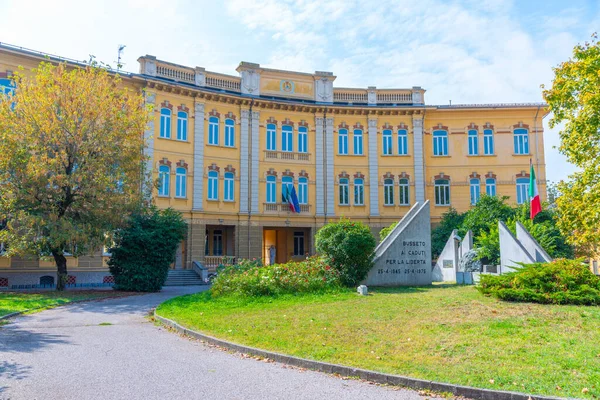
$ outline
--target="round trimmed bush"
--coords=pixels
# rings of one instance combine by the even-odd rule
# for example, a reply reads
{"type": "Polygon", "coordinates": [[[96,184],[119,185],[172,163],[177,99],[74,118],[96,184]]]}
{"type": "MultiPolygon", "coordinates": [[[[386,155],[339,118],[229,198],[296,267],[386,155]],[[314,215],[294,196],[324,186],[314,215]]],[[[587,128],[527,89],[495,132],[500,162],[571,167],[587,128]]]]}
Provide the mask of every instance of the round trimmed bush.
{"type": "Polygon", "coordinates": [[[342,219],[338,222],[333,222],[326,225],[317,232],[315,239],[317,252],[326,258],[327,262],[334,268],[339,271],[342,284],[350,287],[354,286],[364,279],[371,268],[373,264],[374,250],[376,246],[376,241],[369,227],[360,222],[356,222],[346,219],[342,219]]]}

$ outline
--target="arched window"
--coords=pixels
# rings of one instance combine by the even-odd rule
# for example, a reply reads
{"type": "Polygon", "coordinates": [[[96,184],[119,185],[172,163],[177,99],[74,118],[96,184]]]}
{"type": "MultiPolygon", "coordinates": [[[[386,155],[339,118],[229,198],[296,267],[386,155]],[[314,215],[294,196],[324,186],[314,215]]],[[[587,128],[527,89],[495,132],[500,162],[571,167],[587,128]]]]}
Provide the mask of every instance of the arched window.
{"type": "Polygon", "coordinates": [[[403,129],[402,129],[398,131],[398,154],[401,155],[407,155],[408,153],[408,139],[407,130],[403,129]]]}
{"type": "Polygon", "coordinates": [[[276,151],[276,125],[274,124],[267,124],[266,132],[267,140],[267,150],[274,151],[276,151]]]}
{"type": "Polygon", "coordinates": [[[209,118],[209,131],[208,144],[213,145],[218,145],[219,143],[219,119],[216,117],[212,116],[210,117],[209,118]]]}
{"type": "Polygon", "coordinates": [[[10,96],[14,95],[15,91],[15,83],[11,79],[3,78],[1,79],[0,80],[0,97],[3,95],[10,96]]]}
{"type": "Polygon", "coordinates": [[[281,180],[282,184],[282,191],[281,189],[282,197],[282,202],[287,203],[287,200],[291,194],[291,191],[293,183],[293,178],[290,176],[283,176],[281,180]]]}
{"type": "Polygon", "coordinates": [[[175,197],[181,198],[185,198],[186,196],[186,169],[181,167],[177,167],[179,168],[176,168],[176,192],[175,197]]]}
{"type": "Polygon", "coordinates": [[[480,198],[480,180],[476,178],[472,178],[474,179],[470,179],[470,199],[471,205],[476,205],[478,202],[480,198]]]}
{"type": "Polygon", "coordinates": [[[529,154],[528,131],[529,130],[520,128],[514,130],[514,154],[529,154]]]}
{"type": "Polygon", "coordinates": [[[339,181],[339,205],[349,205],[349,186],[348,179],[342,177],[339,181]]]}
{"type": "Polygon", "coordinates": [[[450,205],[450,187],[449,180],[443,179],[435,180],[435,184],[434,188],[435,192],[435,205],[446,206],[450,205]]]}
{"type": "Polygon", "coordinates": [[[354,154],[357,155],[363,155],[363,131],[359,129],[355,129],[353,133],[353,146],[354,154]]]}
{"type": "Polygon", "coordinates": [[[228,147],[235,147],[235,121],[232,119],[226,119],[225,122],[225,146],[228,147]]]}
{"type": "Polygon", "coordinates": [[[308,204],[308,179],[305,177],[300,177],[298,180],[298,194],[299,204],[308,204]]]}
{"type": "Polygon", "coordinates": [[[409,191],[409,180],[405,178],[403,178],[399,180],[400,201],[399,204],[402,205],[408,205],[410,204],[409,191]]]}
{"type": "Polygon", "coordinates": [[[188,115],[187,113],[183,111],[179,111],[177,115],[178,116],[177,121],[177,140],[186,141],[187,141],[188,115]]]}
{"type": "Polygon", "coordinates": [[[529,178],[517,178],[516,180],[517,202],[518,204],[522,204],[526,203],[529,199],[528,191],[529,187],[529,178]]]}
{"type": "Polygon", "coordinates": [[[394,184],[393,179],[385,179],[384,182],[384,205],[394,205],[394,184]]]}
{"type": "Polygon", "coordinates": [[[266,202],[269,203],[276,203],[276,177],[272,175],[268,175],[266,179],[266,202]]]}
{"type": "Polygon", "coordinates": [[[218,172],[214,171],[209,171],[208,176],[208,200],[218,200],[218,172]]]}
{"type": "Polygon", "coordinates": [[[347,155],[348,153],[348,130],[346,129],[339,129],[338,134],[338,154],[343,155],[347,155]]]}
{"type": "Polygon", "coordinates": [[[306,153],[308,152],[307,127],[301,125],[298,129],[298,152],[302,153],[306,153]]]}
{"type": "Polygon", "coordinates": [[[478,155],[478,131],[476,130],[469,130],[468,133],[468,154],[471,155],[478,155]]]}
{"type": "Polygon", "coordinates": [[[164,164],[159,167],[159,179],[158,196],[169,196],[170,178],[170,168],[164,164]]]}
{"type": "Polygon", "coordinates": [[[496,180],[493,178],[487,178],[486,181],[486,194],[489,196],[496,196],[496,180]]]}
{"type": "Polygon", "coordinates": [[[171,137],[171,110],[168,108],[161,108],[160,117],[160,130],[159,137],[164,138],[170,139],[171,137]]]}
{"type": "Polygon", "coordinates": [[[231,172],[226,172],[224,175],[224,201],[230,201],[230,202],[234,201],[234,174],[231,172]]]}
{"type": "Polygon", "coordinates": [[[443,130],[434,130],[433,133],[433,154],[436,156],[448,156],[448,135],[447,131],[443,130]]]}
{"type": "Polygon", "coordinates": [[[354,180],[354,205],[360,206],[364,205],[364,182],[362,178],[357,178],[355,179],[354,180]]]}
{"type": "Polygon", "coordinates": [[[282,126],[282,151],[288,152],[292,152],[293,150],[293,128],[294,127],[286,125],[282,126]]]}
{"type": "Polygon", "coordinates": [[[392,153],[392,130],[388,129],[384,129],[382,133],[382,145],[383,155],[391,155],[392,153]]]}
{"type": "Polygon", "coordinates": [[[485,129],[483,133],[484,143],[484,154],[487,155],[493,155],[494,153],[494,142],[493,131],[490,129],[485,129]]]}

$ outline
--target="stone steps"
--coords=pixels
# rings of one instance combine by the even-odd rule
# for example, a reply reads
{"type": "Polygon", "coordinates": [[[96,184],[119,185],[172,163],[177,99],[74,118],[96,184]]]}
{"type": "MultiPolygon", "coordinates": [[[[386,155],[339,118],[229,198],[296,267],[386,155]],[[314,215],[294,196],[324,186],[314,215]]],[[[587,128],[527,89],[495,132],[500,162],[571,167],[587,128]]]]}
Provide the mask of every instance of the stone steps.
{"type": "Polygon", "coordinates": [[[181,286],[200,285],[204,285],[206,284],[195,271],[191,270],[169,270],[167,279],[164,286],[181,286]]]}

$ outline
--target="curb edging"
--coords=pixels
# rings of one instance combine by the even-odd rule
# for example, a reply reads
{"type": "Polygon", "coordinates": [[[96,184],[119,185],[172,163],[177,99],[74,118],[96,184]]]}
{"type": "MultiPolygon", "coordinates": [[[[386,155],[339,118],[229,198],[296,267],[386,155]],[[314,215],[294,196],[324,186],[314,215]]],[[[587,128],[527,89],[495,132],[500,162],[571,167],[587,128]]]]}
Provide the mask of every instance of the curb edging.
{"type": "Polygon", "coordinates": [[[484,400],[563,400],[566,398],[542,396],[536,396],[518,392],[501,391],[464,386],[425,380],[367,370],[301,358],[242,345],[213,337],[184,327],[174,321],[158,315],[155,309],[154,317],[161,323],[186,336],[241,353],[249,354],[270,359],[277,362],[297,367],[330,374],[336,374],[347,377],[355,377],[377,383],[405,387],[418,390],[430,390],[436,392],[448,392],[454,395],[471,399],[484,400]]]}

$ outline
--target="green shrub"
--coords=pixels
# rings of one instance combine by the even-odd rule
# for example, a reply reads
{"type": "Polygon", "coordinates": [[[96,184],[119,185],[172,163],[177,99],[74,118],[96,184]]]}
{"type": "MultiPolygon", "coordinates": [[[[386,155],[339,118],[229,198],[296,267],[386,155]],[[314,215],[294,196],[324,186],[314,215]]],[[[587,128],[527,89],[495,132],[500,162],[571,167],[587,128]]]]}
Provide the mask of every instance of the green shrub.
{"type": "Polygon", "coordinates": [[[393,229],[397,226],[398,222],[394,222],[388,227],[382,228],[379,234],[380,236],[380,242],[381,242],[391,233],[393,229]]]}
{"type": "Polygon", "coordinates": [[[154,206],[142,212],[132,215],[128,227],[115,233],[115,244],[110,250],[111,256],[108,262],[110,271],[115,279],[115,289],[131,291],[151,292],[158,291],[162,288],[167,277],[169,266],[174,262],[177,248],[181,241],[186,237],[187,225],[180,213],[172,209],[157,210],[154,206]]]}
{"type": "Polygon", "coordinates": [[[376,241],[369,227],[360,222],[354,222],[347,219],[342,219],[338,222],[333,222],[326,225],[317,232],[315,239],[317,252],[326,258],[328,263],[340,272],[341,281],[343,285],[351,287],[354,286],[364,279],[371,268],[373,264],[373,252],[376,246],[376,241]]]}
{"type": "Polygon", "coordinates": [[[341,288],[340,274],[322,258],[312,257],[304,261],[262,266],[255,261],[242,260],[239,264],[226,266],[220,269],[211,289],[211,296],[235,295],[248,297],[261,296],[274,296],[286,294],[325,292],[341,288]]]}
{"type": "Polygon", "coordinates": [[[508,301],[531,302],[550,304],[600,305],[600,278],[590,271],[589,266],[578,260],[558,259],[549,263],[537,263],[525,265],[514,272],[501,275],[481,275],[481,280],[478,289],[481,293],[494,296],[500,299],[508,301]]]}

